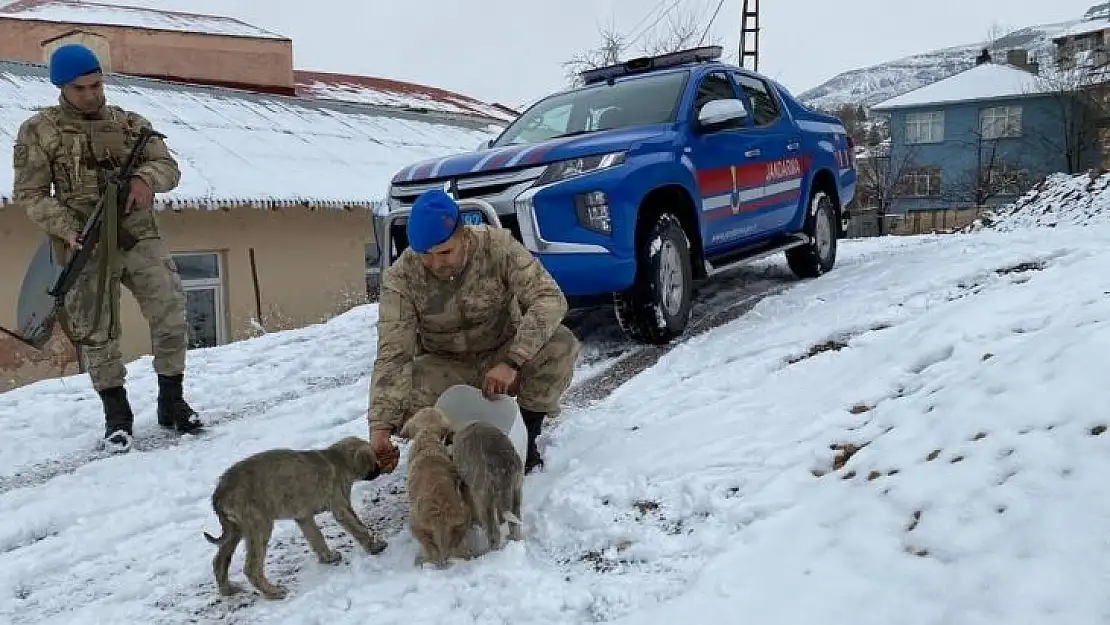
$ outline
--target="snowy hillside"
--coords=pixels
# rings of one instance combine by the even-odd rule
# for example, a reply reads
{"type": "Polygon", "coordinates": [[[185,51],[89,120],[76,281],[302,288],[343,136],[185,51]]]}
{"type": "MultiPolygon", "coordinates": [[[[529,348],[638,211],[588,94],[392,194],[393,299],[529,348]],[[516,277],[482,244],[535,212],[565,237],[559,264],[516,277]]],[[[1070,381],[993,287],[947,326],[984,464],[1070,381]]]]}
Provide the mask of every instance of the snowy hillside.
{"type": "MultiPolygon", "coordinates": [[[[326,514],[318,517],[328,541],[345,555],[340,566],[319,565],[293,522],[279,522],[271,541],[267,574],[292,591],[284,602],[261,601],[253,591],[230,600],[217,597],[209,568],[214,549],[200,534],[219,530],[207,500],[218,476],[232,461],[268,447],[320,447],[348,434],[366,435],[365,412],[377,309],[365,305],[325,324],[191,353],[187,392],[215,425],[209,435],[177,444],[155,437],[149,359],[130,365],[139,439],[132,455],[89,461],[101,417],[85,378],[46,381],[0,395],[0,618],[3,623],[453,623],[620,623],[737,622],[737,613],[760,625],[850,621],[853,625],[1019,623],[1103,624],[1110,615],[1104,584],[1110,505],[1101,483],[1110,470],[1110,414],[1090,391],[1105,386],[1105,355],[1110,347],[1110,228],[1066,226],[961,235],[847,241],[836,271],[764,299],[742,318],[681,344],[602,401],[568,408],[544,438],[548,468],[525,482],[526,541],[444,571],[414,569],[415,543],[403,526],[405,454],[396,473],[355,486],[355,511],[391,543],[378,557],[363,554],[326,514]]],[[[242,583],[243,550],[232,561],[232,578],[242,583]]]]}
{"type": "Polygon", "coordinates": [[[1013,203],[999,207],[970,227],[975,229],[985,226],[998,231],[1011,231],[1035,227],[1054,227],[1072,225],[1106,224],[1110,219],[1110,172],[1099,175],[1082,174],[1072,175],[1056,173],[1047,178],[1013,203]]]}
{"type": "MultiPolygon", "coordinates": [[[[984,41],[926,52],[864,68],[844,72],[817,86],[799,94],[799,99],[808,105],[832,111],[845,104],[869,106],[937,81],[974,66],[974,59],[988,42],[984,41]]],[[[1053,38],[1082,23],[1081,18],[1072,21],[1022,28],[996,40],[991,53],[1000,61],[1005,60],[1005,50],[1022,47],[1043,67],[1052,67],[1053,38]]]]}

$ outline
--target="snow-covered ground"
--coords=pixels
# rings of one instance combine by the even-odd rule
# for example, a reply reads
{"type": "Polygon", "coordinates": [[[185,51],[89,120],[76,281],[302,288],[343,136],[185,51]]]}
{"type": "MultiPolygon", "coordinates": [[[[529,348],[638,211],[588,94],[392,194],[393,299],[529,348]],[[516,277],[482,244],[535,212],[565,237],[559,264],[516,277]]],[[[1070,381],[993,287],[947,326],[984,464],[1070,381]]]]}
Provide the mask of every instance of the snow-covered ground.
{"type": "MultiPolygon", "coordinates": [[[[414,569],[415,543],[396,516],[382,520],[383,510],[401,500],[406,455],[395,474],[355,486],[356,511],[373,526],[388,529],[389,548],[377,557],[362,553],[326,514],[319,517],[324,533],[345,555],[341,566],[318,565],[293,522],[279,522],[271,542],[268,575],[292,590],[285,601],[217,598],[209,568],[214,549],[200,534],[220,530],[207,501],[217,477],[234,460],[269,447],[320,447],[348,434],[366,435],[367,376],[373,358],[375,308],[364,306],[322,325],[190,354],[189,396],[217,424],[209,435],[172,446],[89,462],[53,477],[0,488],[0,623],[577,623],[603,621],[671,625],[680,621],[775,624],[842,622],[857,624],[1103,623],[1110,619],[1110,595],[1106,591],[1110,500],[1098,485],[1110,471],[1110,411],[1099,398],[1110,344],[1110,228],[1062,226],[1001,232],[844,242],[836,271],[765,299],[744,317],[679,346],[604,400],[565,412],[545,437],[547,469],[525,481],[526,541],[443,571],[414,569]]],[[[27,466],[87,453],[100,429],[99,407],[84,378],[45,382],[0,395],[0,474],[9,478],[27,466]]],[[[130,366],[140,437],[154,428],[152,380],[145,358],[130,366]]],[[[242,584],[242,547],[232,563],[232,578],[242,584]]]]}

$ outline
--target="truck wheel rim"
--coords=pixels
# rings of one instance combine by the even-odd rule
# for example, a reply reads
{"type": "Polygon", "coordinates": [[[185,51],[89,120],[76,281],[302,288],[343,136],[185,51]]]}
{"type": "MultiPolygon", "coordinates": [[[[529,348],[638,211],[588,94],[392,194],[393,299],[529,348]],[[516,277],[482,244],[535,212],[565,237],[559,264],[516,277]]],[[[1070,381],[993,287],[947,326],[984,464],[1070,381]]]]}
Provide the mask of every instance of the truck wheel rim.
{"type": "Polygon", "coordinates": [[[816,226],[815,239],[818,257],[823,261],[827,260],[832,244],[832,230],[827,208],[823,205],[819,209],[818,217],[815,226],[816,226]]]}
{"type": "Polygon", "coordinates": [[[669,315],[674,316],[678,314],[681,308],[683,282],[681,265],[677,248],[672,241],[664,241],[660,253],[660,275],[662,303],[665,310],[669,315]]]}

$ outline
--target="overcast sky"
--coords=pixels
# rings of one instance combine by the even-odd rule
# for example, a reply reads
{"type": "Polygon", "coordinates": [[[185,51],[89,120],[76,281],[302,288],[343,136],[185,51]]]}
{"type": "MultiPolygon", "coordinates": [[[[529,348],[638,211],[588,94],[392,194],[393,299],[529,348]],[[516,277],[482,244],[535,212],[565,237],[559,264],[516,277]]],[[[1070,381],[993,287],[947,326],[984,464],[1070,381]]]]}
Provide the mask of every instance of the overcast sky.
{"type": "MultiPolygon", "coordinates": [[[[407,80],[446,88],[482,99],[519,107],[565,85],[562,62],[581,50],[597,45],[599,26],[612,22],[625,34],[643,30],[644,19],[672,5],[710,17],[720,0],[408,0],[98,0],[107,3],[232,16],[292,38],[296,68],[353,73],[407,80]]],[[[761,2],[760,71],[777,79],[797,94],[841,72],[936,48],[982,41],[994,24],[1010,28],[1079,19],[1095,0],[928,0],[917,3],[900,0],[768,0],[761,2]]],[[[709,35],[719,37],[727,52],[736,57],[743,0],[724,0],[709,35]]],[[[666,28],[666,17],[655,28],[666,28]]]]}

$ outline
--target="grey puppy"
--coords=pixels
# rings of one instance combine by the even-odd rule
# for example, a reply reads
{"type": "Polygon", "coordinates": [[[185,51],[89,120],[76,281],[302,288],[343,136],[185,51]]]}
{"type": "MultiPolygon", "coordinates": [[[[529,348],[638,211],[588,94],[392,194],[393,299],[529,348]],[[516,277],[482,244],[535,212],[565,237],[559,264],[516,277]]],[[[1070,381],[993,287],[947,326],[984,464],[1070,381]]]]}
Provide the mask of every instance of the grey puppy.
{"type": "Polygon", "coordinates": [[[211,564],[220,594],[227,596],[241,591],[240,587],[229,582],[228,571],[232,557],[240,541],[246,538],[247,550],[244,572],[249,581],[268,599],[281,599],[288,593],[285,588],[271,584],[264,575],[265,557],[274,522],[278,520],[295,520],[321,563],[334,564],[341,560],[340,554],[329,549],[313,516],[328,511],[370,554],[378,554],[387,547],[387,542],[370,532],[352,510],[350,495],[355,481],[376,479],[380,473],[376,458],[367,441],[357,437],[347,437],[323,449],[311,450],[274,449],[255,454],[235,463],[221,475],[210,501],[222,527],[222,537],[216,538],[204,532],[205,539],[220,546],[211,564]]]}
{"type": "Polygon", "coordinates": [[[483,527],[491,550],[501,549],[502,543],[501,524],[506,521],[510,523],[509,540],[520,540],[522,524],[520,517],[523,481],[523,463],[508,436],[495,426],[481,422],[471,422],[457,430],[453,437],[451,452],[454,465],[465,486],[464,496],[471,508],[472,517],[483,527]]]}

